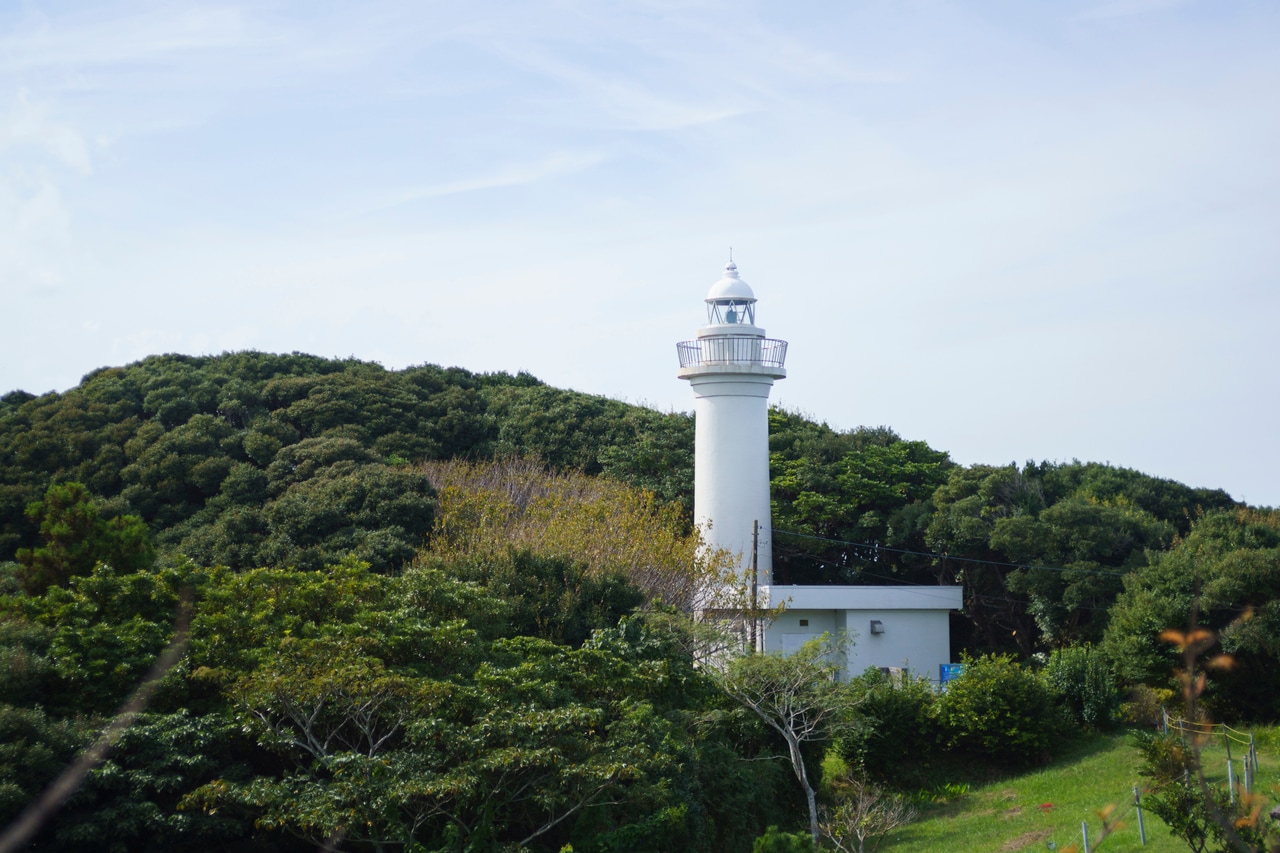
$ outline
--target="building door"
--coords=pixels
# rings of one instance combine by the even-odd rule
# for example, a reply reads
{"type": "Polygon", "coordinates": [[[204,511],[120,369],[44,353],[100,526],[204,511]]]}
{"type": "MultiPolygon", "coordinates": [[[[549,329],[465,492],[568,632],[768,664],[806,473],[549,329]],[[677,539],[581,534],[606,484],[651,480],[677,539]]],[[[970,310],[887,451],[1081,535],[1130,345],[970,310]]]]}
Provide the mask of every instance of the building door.
{"type": "Polygon", "coordinates": [[[820,638],[822,634],[821,632],[815,633],[810,632],[808,633],[783,633],[780,635],[781,643],[781,651],[784,656],[788,656],[801,649],[804,644],[810,641],[820,638]]]}

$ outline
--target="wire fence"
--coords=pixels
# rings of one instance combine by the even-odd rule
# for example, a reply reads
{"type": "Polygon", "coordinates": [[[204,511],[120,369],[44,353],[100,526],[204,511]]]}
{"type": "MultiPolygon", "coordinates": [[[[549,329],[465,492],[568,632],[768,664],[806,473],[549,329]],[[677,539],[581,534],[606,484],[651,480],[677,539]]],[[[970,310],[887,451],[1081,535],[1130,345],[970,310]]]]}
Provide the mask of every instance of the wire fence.
{"type": "MultiPolygon", "coordinates": [[[[1252,793],[1258,768],[1256,741],[1252,732],[1246,732],[1234,729],[1226,724],[1187,720],[1181,717],[1170,717],[1166,709],[1162,709],[1162,729],[1165,734],[1177,733],[1185,743],[1190,738],[1202,746],[1214,744],[1220,739],[1226,753],[1225,771],[1227,785],[1234,803],[1237,781],[1247,794],[1252,793]]],[[[1210,772],[1206,766],[1206,776],[1210,772]]]]}
{"type": "MultiPolygon", "coordinates": [[[[1232,804],[1240,793],[1251,794],[1256,783],[1258,760],[1256,740],[1252,732],[1240,731],[1224,724],[1193,721],[1171,716],[1162,708],[1162,733],[1180,735],[1185,742],[1194,742],[1201,757],[1201,773],[1210,784],[1225,783],[1232,804]],[[1225,751],[1225,758],[1205,760],[1205,749],[1215,752],[1220,745],[1225,751]]],[[[1123,826],[1136,826],[1141,846],[1146,846],[1147,840],[1143,802],[1143,797],[1158,793],[1170,785],[1187,782],[1190,778],[1182,780],[1175,779],[1152,787],[1132,786],[1132,799],[1123,807],[1110,807],[1099,813],[1099,842],[1123,826]]],[[[1091,853],[1089,821],[1081,821],[1082,852],[1091,853]]]]}

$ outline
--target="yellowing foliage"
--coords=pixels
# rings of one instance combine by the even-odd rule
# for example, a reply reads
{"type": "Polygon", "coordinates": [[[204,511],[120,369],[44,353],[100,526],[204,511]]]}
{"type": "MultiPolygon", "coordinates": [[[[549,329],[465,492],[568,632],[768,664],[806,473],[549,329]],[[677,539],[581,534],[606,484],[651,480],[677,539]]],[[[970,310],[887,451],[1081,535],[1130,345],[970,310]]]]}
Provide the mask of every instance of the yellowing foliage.
{"type": "Polygon", "coordinates": [[[481,462],[450,460],[427,462],[421,468],[438,492],[439,504],[427,555],[447,558],[525,549],[542,555],[562,557],[586,564],[591,573],[622,573],[644,593],[650,602],[659,601],[686,611],[698,610],[705,595],[732,584],[729,555],[706,550],[678,506],[660,502],[651,492],[606,479],[574,472],[560,473],[547,471],[535,459],[507,458],[481,462]]]}
{"type": "Polygon", "coordinates": [[[1254,524],[1262,525],[1280,531],[1280,509],[1243,507],[1235,510],[1234,513],[1241,525],[1254,524]]]}

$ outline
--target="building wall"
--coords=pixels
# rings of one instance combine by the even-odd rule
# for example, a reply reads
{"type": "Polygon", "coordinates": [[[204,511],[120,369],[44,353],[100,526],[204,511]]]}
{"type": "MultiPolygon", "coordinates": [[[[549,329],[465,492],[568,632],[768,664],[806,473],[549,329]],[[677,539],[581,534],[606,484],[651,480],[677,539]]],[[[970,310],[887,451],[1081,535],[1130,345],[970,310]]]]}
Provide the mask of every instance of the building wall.
{"type": "Polygon", "coordinates": [[[950,652],[949,613],[945,611],[883,610],[847,611],[848,626],[857,632],[857,638],[849,653],[848,672],[856,676],[870,666],[907,668],[934,681],[939,681],[941,664],[951,662],[950,652]],[[883,634],[871,634],[871,620],[881,621],[883,634]]]}
{"type": "Polygon", "coordinates": [[[809,640],[819,638],[824,632],[833,636],[846,626],[837,623],[837,616],[841,616],[838,622],[843,623],[844,611],[828,610],[786,610],[781,613],[765,631],[765,650],[790,654],[809,640]]]}
{"type": "Polygon", "coordinates": [[[908,668],[914,673],[938,682],[940,664],[950,663],[949,616],[946,610],[866,609],[846,610],[786,609],[765,630],[765,651],[788,654],[799,648],[805,641],[819,637],[825,632],[834,636],[842,632],[852,640],[845,660],[839,661],[846,676],[857,676],[870,666],[908,668]],[[871,620],[879,620],[885,631],[880,634],[871,634],[871,620]]]}

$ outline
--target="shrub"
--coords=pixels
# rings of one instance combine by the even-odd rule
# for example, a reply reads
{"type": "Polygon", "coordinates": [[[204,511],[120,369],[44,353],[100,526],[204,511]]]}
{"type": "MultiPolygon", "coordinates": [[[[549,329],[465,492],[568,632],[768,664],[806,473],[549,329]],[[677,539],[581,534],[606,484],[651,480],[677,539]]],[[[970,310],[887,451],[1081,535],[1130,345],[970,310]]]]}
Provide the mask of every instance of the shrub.
{"type": "Polygon", "coordinates": [[[1120,719],[1125,723],[1143,725],[1155,728],[1161,727],[1163,718],[1162,709],[1168,708],[1176,715],[1182,699],[1174,690],[1167,688],[1155,688],[1140,684],[1129,689],[1120,705],[1119,712],[1120,719]]]}
{"type": "Polygon", "coordinates": [[[841,757],[869,777],[895,785],[917,784],[929,777],[928,757],[939,744],[941,731],[934,714],[937,696],[927,680],[908,676],[895,680],[874,667],[849,682],[848,688],[860,718],[860,725],[840,739],[837,748],[841,757]]]}
{"type": "Polygon", "coordinates": [[[846,773],[843,778],[835,781],[833,786],[838,793],[838,801],[832,808],[824,808],[819,830],[835,849],[844,853],[869,853],[876,850],[887,835],[895,829],[915,819],[917,812],[902,796],[891,793],[855,775],[846,773]]]}
{"type": "Polygon", "coordinates": [[[1174,736],[1140,733],[1135,736],[1135,744],[1144,758],[1138,774],[1151,781],[1151,791],[1143,800],[1146,808],[1166,824],[1172,834],[1186,843],[1192,850],[1225,853],[1235,850],[1273,850],[1267,843],[1267,828],[1258,821],[1260,811],[1252,808],[1248,797],[1232,797],[1222,784],[1209,784],[1203,773],[1197,749],[1174,736]]]}
{"type": "Polygon", "coordinates": [[[1055,650],[1050,656],[1043,676],[1060,704],[1069,710],[1077,724],[1096,729],[1110,728],[1115,722],[1119,713],[1120,695],[1101,650],[1088,644],[1055,650]]]}
{"type": "Polygon", "coordinates": [[[1036,674],[1024,668],[1009,655],[989,655],[967,661],[964,673],[948,685],[948,690],[938,698],[938,718],[944,729],[944,742],[949,747],[979,754],[997,763],[1014,766],[1046,761],[1049,755],[1049,745],[1062,729],[1062,719],[1048,687],[1036,674]]]}
{"type": "Polygon", "coordinates": [[[788,833],[780,831],[776,826],[769,826],[764,834],[755,840],[752,847],[752,853],[817,853],[812,837],[806,833],[788,833]]]}

